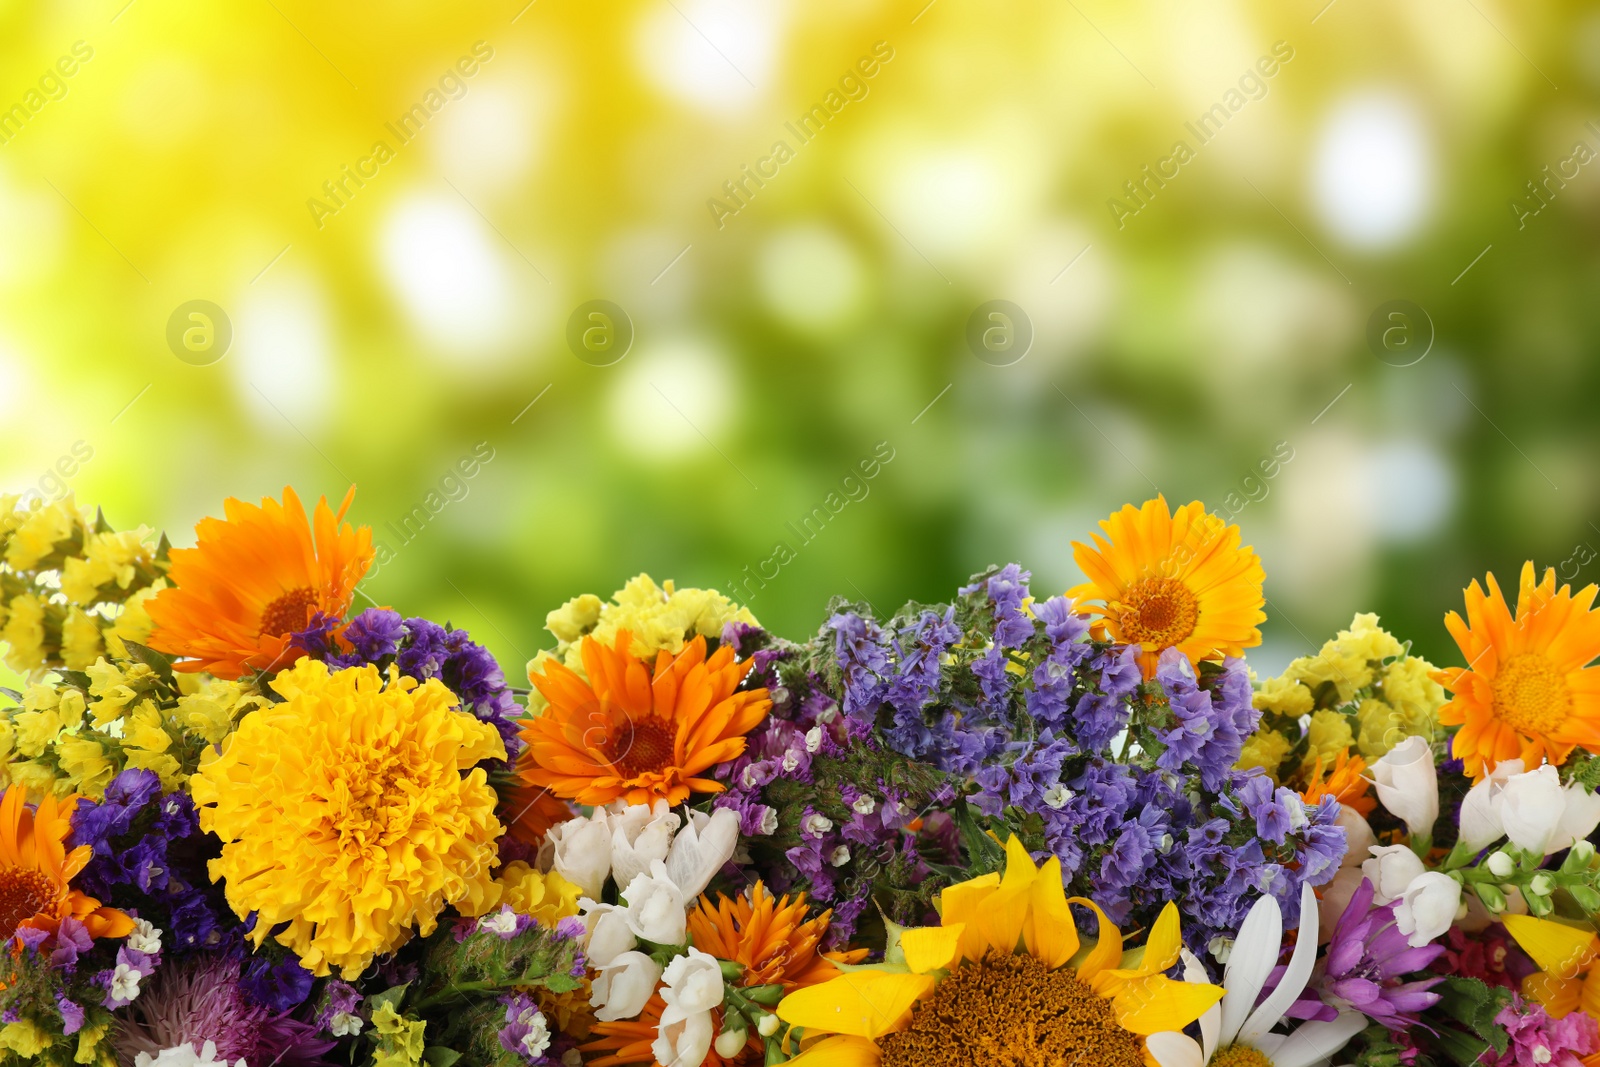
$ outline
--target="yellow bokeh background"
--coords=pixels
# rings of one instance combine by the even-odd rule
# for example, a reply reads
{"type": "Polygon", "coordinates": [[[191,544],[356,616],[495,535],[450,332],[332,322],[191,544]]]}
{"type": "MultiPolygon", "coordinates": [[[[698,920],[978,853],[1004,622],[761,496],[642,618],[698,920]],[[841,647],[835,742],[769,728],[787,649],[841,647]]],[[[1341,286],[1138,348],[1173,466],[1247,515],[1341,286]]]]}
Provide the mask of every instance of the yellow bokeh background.
{"type": "Polygon", "coordinates": [[[1228,2],[651,0],[362,6],[264,0],[198,6],[151,0],[30,4],[0,1],[0,272],[0,485],[102,505],[113,525],[163,528],[181,545],[227,495],[358,493],[354,510],[392,554],[362,588],[371,600],[468,627],[515,667],[544,644],[543,614],[579,591],[611,592],[635,572],[734,589],[775,630],[803,639],[837,593],[889,610],[905,599],[944,600],[971,571],[1018,558],[1052,591],[1076,580],[1069,543],[1120,504],[1162,492],[1233,514],[1266,559],[1270,621],[1260,669],[1272,670],[1368,608],[1438,661],[1454,661],[1440,619],[1471,576],[1533,558],[1584,584],[1596,573],[1596,233],[1600,180],[1577,146],[1600,152],[1600,14],[1576,4],[1481,0],[1228,2]],[[567,341],[573,309],[598,298],[624,309],[634,338],[622,359],[579,358],[567,341]],[[969,322],[992,299],[1020,307],[1028,352],[974,353],[969,322]],[[220,307],[231,336],[226,352],[178,352],[191,300],[220,307]],[[815,107],[823,128],[802,139],[794,126],[815,107]],[[888,453],[871,480],[848,476],[888,453]]]}

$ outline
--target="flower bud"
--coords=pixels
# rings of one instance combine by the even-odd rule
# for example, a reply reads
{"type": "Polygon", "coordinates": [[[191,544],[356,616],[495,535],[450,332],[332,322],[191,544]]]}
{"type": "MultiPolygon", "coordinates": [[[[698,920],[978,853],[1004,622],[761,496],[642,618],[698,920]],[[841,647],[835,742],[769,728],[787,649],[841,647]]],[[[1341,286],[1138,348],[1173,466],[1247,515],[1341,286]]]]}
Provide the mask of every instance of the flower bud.
{"type": "Polygon", "coordinates": [[[1488,859],[1486,864],[1489,870],[1496,878],[1504,879],[1510,876],[1514,869],[1514,862],[1505,851],[1496,851],[1488,859]]]}
{"type": "Polygon", "coordinates": [[[1484,883],[1476,886],[1475,890],[1479,898],[1487,910],[1494,915],[1500,915],[1505,911],[1507,904],[1505,896],[1497,887],[1491,884],[1484,883]]]}
{"type": "Polygon", "coordinates": [[[733,1059],[745,1045],[747,1041],[747,1034],[745,1030],[724,1029],[715,1039],[714,1048],[719,1055],[726,1059],[733,1059]]]}
{"type": "Polygon", "coordinates": [[[1527,895],[1539,897],[1548,897],[1553,893],[1555,886],[1554,881],[1548,873],[1540,872],[1531,879],[1527,891],[1527,895]]]}
{"type": "Polygon", "coordinates": [[[1591,914],[1600,912],[1600,893],[1594,889],[1586,886],[1576,886],[1570,888],[1570,892],[1575,901],[1587,912],[1591,914]]]}
{"type": "Polygon", "coordinates": [[[1587,870],[1591,866],[1596,853],[1594,845],[1587,840],[1579,840],[1571,849],[1563,866],[1575,871],[1587,870]]]}
{"type": "Polygon", "coordinates": [[[757,1031],[763,1037],[769,1038],[776,1035],[782,1023],[776,1014],[763,1014],[757,1024],[757,1031]]]}

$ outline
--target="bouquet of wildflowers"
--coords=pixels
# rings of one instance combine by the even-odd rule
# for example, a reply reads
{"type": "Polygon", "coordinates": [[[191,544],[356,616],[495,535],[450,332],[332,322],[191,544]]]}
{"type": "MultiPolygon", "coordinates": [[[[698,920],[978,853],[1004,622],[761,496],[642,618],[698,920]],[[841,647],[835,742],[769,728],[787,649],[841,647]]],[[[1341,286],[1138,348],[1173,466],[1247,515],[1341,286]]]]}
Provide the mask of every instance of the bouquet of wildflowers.
{"type": "Polygon", "coordinates": [[[1600,1066],[1600,795],[1600,619],[1593,586],[1576,593],[1527,565],[1513,609],[1492,576],[1445,619],[1465,665],[1436,668],[1366,614],[1276,678],[1257,677],[1246,656],[1260,642],[1264,573],[1238,529],[1196,504],[1125,506],[1073,550],[1084,584],[1040,591],[1018,564],[987,568],[938,604],[908,604],[890,616],[840,597],[802,640],[775,635],[724,595],[635,577],[609,598],[583,594],[547,614],[553,645],[528,664],[523,689],[461,628],[354,601],[374,555],[370,532],[322,499],[308,511],[291,490],[258,506],[231,499],[185,549],[76,507],[0,497],[0,641],[27,685],[0,698],[0,1064],[624,1067],[967,1067],[1600,1066]]]}

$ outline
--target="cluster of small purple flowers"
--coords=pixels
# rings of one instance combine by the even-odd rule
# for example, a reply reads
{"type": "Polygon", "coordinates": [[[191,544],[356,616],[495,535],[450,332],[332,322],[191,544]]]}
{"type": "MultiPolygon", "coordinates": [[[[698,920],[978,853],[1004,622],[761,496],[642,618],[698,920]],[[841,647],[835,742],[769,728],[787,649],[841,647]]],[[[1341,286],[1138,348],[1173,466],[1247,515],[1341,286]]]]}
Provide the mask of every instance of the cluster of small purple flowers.
{"type": "Polygon", "coordinates": [[[907,880],[932,874],[928,854],[956,854],[973,833],[1020,834],[1037,856],[1058,856],[1075,892],[1092,897],[1119,923],[1151,923],[1169,900],[1185,901],[1185,935],[1192,950],[1213,960],[1263,893],[1278,899],[1291,926],[1296,923],[1302,883],[1321,886],[1334,876],[1347,848],[1335,801],[1310,806],[1263,775],[1232,770],[1260,718],[1243,661],[1206,664],[1199,674],[1180,652],[1167,650],[1150,682],[1144,679],[1133,648],[1099,641],[1068,598],[1031,599],[1028,572],[1010,564],[975,577],[948,606],[909,605],[886,623],[859,607],[839,605],[810,647],[777,654],[767,665],[775,709],[742,758],[717,770],[731,788],[716,804],[740,810],[744,835],[781,842],[783,862],[760,873],[781,888],[801,888],[835,909],[834,928],[848,937],[870,896],[881,895],[883,868],[896,862],[907,880]],[[864,752],[878,753],[891,766],[878,776],[818,774],[864,752]],[[940,775],[917,795],[903,785],[912,768],[940,775]]]}
{"type": "Polygon", "coordinates": [[[515,720],[522,713],[499,665],[488,649],[472,641],[466,630],[449,628],[420,617],[406,618],[388,608],[370,608],[347,622],[319,614],[307,629],[293,635],[295,645],[336,669],[373,664],[384,670],[394,664],[402,675],[421,681],[438,678],[460,699],[462,708],[497,729],[513,762],[523,746],[515,720]]]}

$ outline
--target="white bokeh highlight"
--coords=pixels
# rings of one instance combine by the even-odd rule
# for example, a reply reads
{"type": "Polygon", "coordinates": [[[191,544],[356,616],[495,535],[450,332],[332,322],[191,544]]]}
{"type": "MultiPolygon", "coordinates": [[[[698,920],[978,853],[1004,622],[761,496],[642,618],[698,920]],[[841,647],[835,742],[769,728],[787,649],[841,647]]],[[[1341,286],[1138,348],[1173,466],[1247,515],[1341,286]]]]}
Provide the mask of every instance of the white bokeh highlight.
{"type": "Polygon", "coordinates": [[[1311,161],[1311,199],[1324,228],[1346,245],[1372,252],[1395,247],[1414,235],[1426,220],[1434,203],[1435,165],[1430,134],[1421,112],[1408,97],[1386,90],[1367,90],[1347,97],[1334,107],[1320,130],[1311,161]]]}

